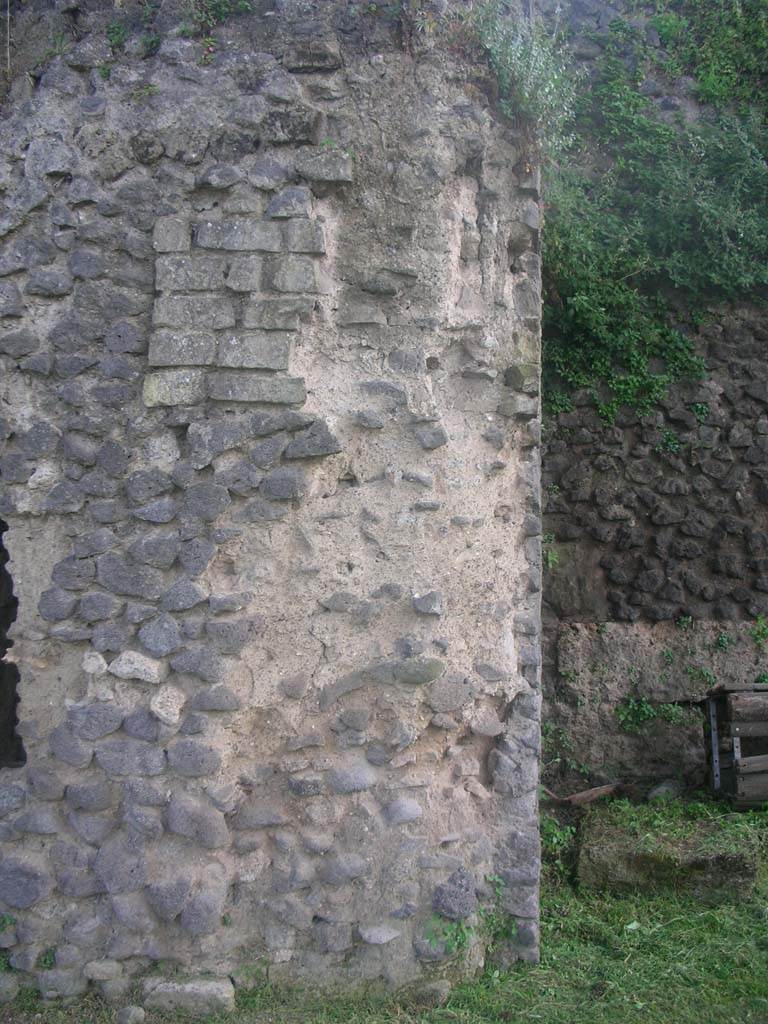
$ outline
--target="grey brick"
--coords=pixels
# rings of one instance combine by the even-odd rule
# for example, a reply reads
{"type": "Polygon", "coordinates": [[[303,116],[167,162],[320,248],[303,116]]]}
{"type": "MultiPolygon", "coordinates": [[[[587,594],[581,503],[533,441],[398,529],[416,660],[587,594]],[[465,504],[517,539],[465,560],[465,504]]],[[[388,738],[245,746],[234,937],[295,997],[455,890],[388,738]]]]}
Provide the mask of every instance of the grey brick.
{"type": "Polygon", "coordinates": [[[163,295],[154,302],[153,321],[156,326],[185,327],[216,329],[226,329],[234,326],[235,322],[234,308],[230,299],[216,294],[201,293],[189,295],[163,295]]]}
{"type": "Polygon", "coordinates": [[[317,152],[307,151],[307,155],[301,157],[297,164],[297,170],[304,178],[312,182],[337,183],[344,183],[353,181],[354,175],[354,166],[352,158],[344,152],[317,152]]]}
{"type": "Polygon", "coordinates": [[[219,249],[233,251],[253,251],[280,252],[282,247],[280,226],[272,222],[260,222],[250,218],[216,221],[201,221],[195,227],[195,240],[198,246],[209,249],[219,249]]]}
{"type": "Polygon", "coordinates": [[[312,258],[300,255],[288,255],[272,259],[269,263],[267,269],[267,279],[270,287],[275,291],[288,293],[295,292],[306,292],[313,293],[318,291],[317,268],[312,258]]]}
{"type": "Polygon", "coordinates": [[[303,219],[294,219],[287,222],[284,228],[284,235],[286,247],[289,252],[294,253],[325,254],[326,250],[324,231],[322,225],[315,221],[303,219]]]}
{"type": "Polygon", "coordinates": [[[222,372],[208,374],[208,396],[213,399],[228,401],[299,405],[303,404],[306,399],[306,394],[303,378],[279,377],[268,374],[222,372]]]}
{"type": "Polygon", "coordinates": [[[246,307],[244,315],[244,326],[248,328],[260,328],[265,330],[292,331],[298,330],[300,321],[305,321],[309,319],[313,308],[313,300],[307,297],[296,297],[294,298],[278,298],[253,301],[246,307]]]}
{"type": "Polygon", "coordinates": [[[204,254],[198,255],[166,255],[158,257],[155,266],[155,286],[162,291],[214,291],[223,287],[226,264],[224,257],[204,254]]]}
{"type": "Polygon", "coordinates": [[[155,223],[153,235],[153,248],[158,252],[182,252],[190,249],[190,224],[187,218],[172,215],[158,218],[155,223]]]}
{"type": "Polygon", "coordinates": [[[235,292],[245,292],[258,291],[260,287],[262,264],[261,258],[257,256],[241,256],[233,259],[226,277],[226,286],[235,292]]]}
{"type": "Polygon", "coordinates": [[[258,333],[228,334],[220,338],[218,349],[218,364],[223,367],[278,370],[289,368],[290,342],[283,336],[274,332],[260,332],[258,333]]]}
{"type": "Polygon", "coordinates": [[[193,369],[174,369],[149,374],[145,376],[142,398],[147,407],[182,405],[193,405],[205,400],[205,379],[202,371],[193,369]]]}
{"type": "Polygon", "coordinates": [[[312,197],[308,188],[300,186],[292,186],[284,189],[272,197],[266,211],[266,216],[274,218],[284,218],[307,217],[311,214],[312,202],[312,197]]]}
{"type": "Polygon", "coordinates": [[[216,361],[216,336],[207,331],[156,331],[150,340],[150,355],[147,360],[151,367],[208,367],[216,361]]]}

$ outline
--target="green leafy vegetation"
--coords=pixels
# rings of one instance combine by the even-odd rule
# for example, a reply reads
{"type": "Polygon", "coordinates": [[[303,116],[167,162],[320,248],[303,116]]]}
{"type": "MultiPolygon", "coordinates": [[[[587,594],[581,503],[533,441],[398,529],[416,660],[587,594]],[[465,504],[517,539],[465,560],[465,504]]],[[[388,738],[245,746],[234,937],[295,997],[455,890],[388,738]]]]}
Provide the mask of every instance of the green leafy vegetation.
{"type": "Polygon", "coordinates": [[[249,13],[253,11],[253,3],[249,0],[186,0],[184,10],[189,21],[187,27],[187,34],[206,35],[217,26],[224,23],[232,17],[236,15],[249,13]]]}
{"type": "MultiPolygon", "coordinates": [[[[697,324],[708,304],[753,292],[768,284],[768,178],[764,75],[768,50],[765,5],[759,0],[689,0],[658,4],[654,23],[671,54],[661,72],[638,29],[619,19],[599,39],[602,49],[590,81],[578,90],[567,156],[546,167],[547,220],[544,235],[544,386],[548,408],[555,413],[571,407],[571,394],[579,388],[591,394],[604,421],[611,422],[622,405],[646,414],[678,379],[702,377],[704,367],[685,328],[697,324]],[[700,100],[718,105],[692,124],[663,118],[640,88],[649,73],[675,77],[684,73],[696,76],[700,100]]],[[[694,413],[701,423],[709,413],[704,403],[697,403],[694,413]]]]}
{"type": "Polygon", "coordinates": [[[649,722],[660,719],[671,725],[680,726],[694,720],[697,713],[694,709],[675,703],[665,703],[653,704],[646,698],[642,696],[633,696],[626,699],[616,706],[616,714],[621,730],[631,734],[639,733],[649,722]]]}
{"type": "Polygon", "coordinates": [[[124,47],[128,34],[128,27],[126,23],[118,19],[114,19],[107,24],[105,32],[108,42],[113,51],[119,51],[124,47]]]}
{"type": "Polygon", "coordinates": [[[761,652],[765,650],[766,642],[768,642],[768,619],[760,613],[757,617],[753,626],[749,628],[749,633],[756,646],[761,652]]]}

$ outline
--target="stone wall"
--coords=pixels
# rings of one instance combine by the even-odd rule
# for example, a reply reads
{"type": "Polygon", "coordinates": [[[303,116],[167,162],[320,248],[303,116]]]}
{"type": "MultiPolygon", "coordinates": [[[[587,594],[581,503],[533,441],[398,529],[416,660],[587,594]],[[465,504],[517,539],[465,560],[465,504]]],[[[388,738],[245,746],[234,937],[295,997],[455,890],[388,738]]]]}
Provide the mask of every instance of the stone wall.
{"type": "MultiPolygon", "coordinates": [[[[215,48],[179,36],[176,6],[159,6],[160,51],[143,60],[139,12],[121,8],[128,34],[121,52],[110,52],[102,26],[116,12],[83,4],[76,42],[12,88],[2,126],[0,300],[3,515],[18,609],[11,654],[20,671],[20,724],[28,765],[0,775],[0,911],[14,921],[0,936],[14,969],[29,974],[46,995],[74,995],[92,980],[114,998],[156,961],[225,978],[253,965],[293,982],[401,987],[471,972],[483,958],[478,906],[492,899],[488,873],[502,877],[502,904],[519,924],[512,954],[535,959],[537,947],[540,530],[538,429],[539,291],[536,184],[523,146],[494,112],[482,71],[409,34],[398,16],[362,15],[356,5],[296,2],[256,7],[218,31],[215,48]],[[471,939],[465,952],[450,941],[459,921],[471,939]]],[[[20,11],[15,33],[31,36],[43,9],[20,11]]]]}
{"type": "Polygon", "coordinates": [[[548,564],[545,583],[548,722],[571,737],[571,757],[600,777],[649,780],[671,774],[702,782],[704,774],[704,736],[701,721],[691,720],[682,730],[659,720],[632,737],[618,728],[617,707],[628,698],[643,696],[652,702],[696,702],[716,680],[751,682],[768,666],[758,657],[748,631],[758,616],[768,614],[768,373],[764,358],[768,321],[764,309],[746,307],[715,311],[696,339],[697,350],[705,357],[708,372],[703,382],[677,385],[657,412],[642,418],[625,411],[613,426],[603,425],[588,402],[557,418],[547,439],[543,476],[548,564]],[[579,635],[583,656],[575,679],[568,655],[574,635],[579,635]],[[679,648],[683,647],[668,664],[661,653],[679,648]],[[607,632],[594,633],[595,624],[614,623],[607,632]],[[636,665],[641,676],[633,678],[626,665],[636,665]]]}

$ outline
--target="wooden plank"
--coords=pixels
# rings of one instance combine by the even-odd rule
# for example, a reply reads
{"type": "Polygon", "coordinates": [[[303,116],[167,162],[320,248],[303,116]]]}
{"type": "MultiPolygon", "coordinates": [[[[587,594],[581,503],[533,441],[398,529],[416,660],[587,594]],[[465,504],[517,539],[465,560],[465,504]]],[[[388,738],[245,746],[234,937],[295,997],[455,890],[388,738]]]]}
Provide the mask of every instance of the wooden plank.
{"type": "Polygon", "coordinates": [[[758,772],[768,772],[768,754],[763,755],[757,755],[741,759],[736,766],[737,774],[750,774],[758,772]]]}
{"type": "Polygon", "coordinates": [[[730,723],[730,734],[733,736],[746,737],[757,737],[768,736],[768,722],[734,722],[730,723]]]}
{"type": "Polygon", "coordinates": [[[728,696],[729,717],[733,721],[755,722],[764,721],[768,722],[768,694],[756,693],[735,693],[728,696]]]}
{"type": "Polygon", "coordinates": [[[719,684],[708,691],[708,696],[713,696],[724,695],[730,693],[753,692],[768,692],[768,684],[719,684]]]}
{"type": "Polygon", "coordinates": [[[743,776],[738,776],[736,782],[736,797],[740,800],[747,800],[764,801],[768,800],[768,772],[743,776]]]}

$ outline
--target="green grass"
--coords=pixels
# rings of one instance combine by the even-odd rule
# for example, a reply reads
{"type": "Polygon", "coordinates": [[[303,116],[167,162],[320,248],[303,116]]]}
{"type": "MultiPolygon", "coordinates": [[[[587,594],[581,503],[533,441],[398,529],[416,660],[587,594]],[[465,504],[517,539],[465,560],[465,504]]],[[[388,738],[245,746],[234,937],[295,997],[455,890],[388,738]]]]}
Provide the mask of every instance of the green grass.
{"type": "MultiPolygon", "coordinates": [[[[458,987],[444,1007],[420,1011],[390,1000],[322,998],[314,994],[286,993],[267,987],[238,994],[238,1012],[232,1017],[214,1019],[239,1024],[495,1024],[499,1022],[541,1022],[545,1024],[747,1024],[764,1024],[768,1019],[768,935],[764,899],[707,909],[695,901],[669,896],[648,897],[641,894],[624,898],[575,892],[570,885],[555,876],[545,884],[542,903],[542,962],[539,966],[519,965],[506,974],[490,971],[478,981],[458,987]]],[[[116,1012],[92,997],[67,1007],[50,1006],[27,994],[12,1007],[0,1012],[0,1022],[20,1024],[112,1024],[116,1012]]],[[[169,1019],[151,1011],[147,1016],[148,1024],[169,1019]]]]}

